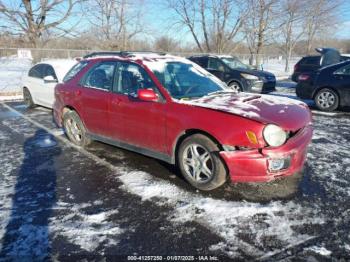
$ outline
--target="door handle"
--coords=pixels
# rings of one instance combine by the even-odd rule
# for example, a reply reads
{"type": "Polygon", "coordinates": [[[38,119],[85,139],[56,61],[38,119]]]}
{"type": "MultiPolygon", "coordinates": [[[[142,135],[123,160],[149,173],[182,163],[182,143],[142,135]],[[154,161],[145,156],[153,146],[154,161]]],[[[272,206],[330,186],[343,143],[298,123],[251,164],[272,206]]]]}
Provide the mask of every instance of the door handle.
{"type": "Polygon", "coordinates": [[[82,91],[81,93],[81,90],[77,90],[73,93],[76,93],[74,94],[78,96],[81,95],[82,91]]]}

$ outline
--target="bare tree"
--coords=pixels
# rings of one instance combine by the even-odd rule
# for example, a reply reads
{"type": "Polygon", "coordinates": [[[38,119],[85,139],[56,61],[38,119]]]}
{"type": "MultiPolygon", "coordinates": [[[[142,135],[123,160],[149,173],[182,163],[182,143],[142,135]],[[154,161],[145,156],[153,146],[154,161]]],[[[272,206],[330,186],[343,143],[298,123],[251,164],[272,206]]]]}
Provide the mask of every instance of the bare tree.
{"type": "Polygon", "coordinates": [[[238,0],[167,0],[167,7],[175,12],[175,24],[186,27],[192,36],[200,52],[213,52],[221,53],[225,51],[229,43],[231,43],[237,36],[243,24],[244,13],[242,7],[239,3],[245,2],[238,0]]]}
{"type": "Polygon", "coordinates": [[[281,32],[279,40],[281,41],[281,48],[286,58],[285,68],[285,72],[289,72],[289,64],[291,56],[295,46],[304,34],[306,29],[302,25],[307,14],[305,10],[305,7],[303,2],[299,0],[283,0],[279,2],[280,6],[279,5],[280,14],[278,19],[280,22],[279,27],[281,32]]]}
{"type": "Polygon", "coordinates": [[[178,50],[179,44],[179,43],[172,38],[171,38],[167,36],[162,36],[158,38],[157,38],[155,42],[155,49],[158,51],[166,51],[164,52],[176,51],[177,48],[178,50]]]}
{"type": "Polygon", "coordinates": [[[303,3],[305,4],[304,8],[308,11],[305,17],[306,17],[304,26],[306,31],[307,55],[311,53],[314,41],[317,34],[329,28],[333,28],[337,24],[338,18],[337,20],[338,14],[338,8],[345,2],[342,0],[310,0],[303,3]]]}
{"type": "Polygon", "coordinates": [[[266,43],[270,40],[269,35],[273,28],[272,22],[277,0],[248,0],[246,1],[248,13],[247,18],[244,24],[244,31],[251,56],[250,59],[250,64],[252,64],[255,56],[255,65],[260,67],[261,61],[261,54],[264,47],[266,43]]]}
{"type": "Polygon", "coordinates": [[[84,12],[87,14],[86,18],[95,30],[96,32],[96,36],[111,48],[116,48],[124,50],[128,47],[128,44],[133,37],[145,30],[141,20],[142,14],[142,1],[118,0],[89,0],[84,3],[83,8],[84,12]]]}
{"type": "Polygon", "coordinates": [[[51,30],[60,30],[69,33],[69,29],[60,27],[72,14],[73,7],[81,0],[51,0],[32,1],[28,0],[16,1],[0,1],[0,16],[6,24],[2,27],[6,27],[8,31],[14,34],[23,34],[26,36],[33,47],[37,47],[45,34],[46,34],[51,30]]]}

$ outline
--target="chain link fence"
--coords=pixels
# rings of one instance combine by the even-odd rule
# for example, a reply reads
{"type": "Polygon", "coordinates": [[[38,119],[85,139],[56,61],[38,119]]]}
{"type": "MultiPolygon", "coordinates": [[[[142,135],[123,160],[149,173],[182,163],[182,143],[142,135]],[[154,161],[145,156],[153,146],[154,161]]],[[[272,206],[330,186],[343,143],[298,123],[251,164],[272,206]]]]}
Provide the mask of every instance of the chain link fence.
{"type": "MultiPolygon", "coordinates": [[[[6,94],[21,93],[22,80],[32,65],[38,62],[50,59],[72,59],[83,56],[92,52],[103,51],[105,50],[91,50],[69,49],[42,49],[20,48],[0,48],[0,95],[6,94]]],[[[275,74],[278,79],[286,79],[291,75],[294,65],[301,57],[292,57],[290,61],[290,69],[285,73],[285,57],[277,54],[263,54],[259,56],[261,62],[257,67],[262,70],[269,71],[275,74]]],[[[241,54],[234,53],[226,55],[232,55],[238,57],[243,62],[247,64],[250,62],[255,62],[257,57],[249,54],[241,54]]],[[[171,54],[186,57],[193,55],[197,55],[200,53],[186,52],[170,52],[171,54]]]]}

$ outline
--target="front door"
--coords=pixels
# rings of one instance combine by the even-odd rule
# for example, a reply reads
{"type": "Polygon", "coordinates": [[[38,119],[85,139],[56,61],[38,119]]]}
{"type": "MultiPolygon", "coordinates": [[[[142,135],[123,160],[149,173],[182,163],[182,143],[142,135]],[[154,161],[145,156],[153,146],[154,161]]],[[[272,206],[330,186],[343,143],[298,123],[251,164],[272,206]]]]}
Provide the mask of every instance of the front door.
{"type": "Polygon", "coordinates": [[[134,63],[124,62],[120,62],[116,71],[114,93],[110,99],[110,125],[111,137],[117,140],[139,147],[162,153],[166,152],[165,141],[165,110],[166,104],[156,86],[144,69],[134,63]],[[142,101],[137,98],[137,89],[151,88],[158,94],[160,98],[158,102],[148,102],[142,101]]]}

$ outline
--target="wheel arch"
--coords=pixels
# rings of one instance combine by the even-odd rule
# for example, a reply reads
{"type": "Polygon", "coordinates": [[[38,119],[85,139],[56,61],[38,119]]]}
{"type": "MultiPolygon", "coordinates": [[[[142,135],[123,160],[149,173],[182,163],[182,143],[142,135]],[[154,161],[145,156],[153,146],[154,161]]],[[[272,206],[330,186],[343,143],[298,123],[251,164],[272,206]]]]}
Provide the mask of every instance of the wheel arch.
{"type": "Polygon", "coordinates": [[[76,108],[70,105],[65,105],[62,110],[61,118],[63,122],[63,120],[64,114],[70,111],[73,111],[77,113],[80,119],[84,125],[86,128],[86,126],[81,116],[81,115],[77,109],[76,111],[76,108]]]}
{"type": "Polygon", "coordinates": [[[24,90],[27,90],[31,96],[31,98],[35,105],[36,103],[37,105],[37,101],[35,96],[33,96],[33,94],[31,90],[28,86],[29,85],[23,85],[22,89],[22,93],[24,96],[24,90]]]}
{"type": "Polygon", "coordinates": [[[227,80],[227,86],[228,86],[234,82],[237,82],[240,86],[241,90],[244,91],[246,90],[246,86],[241,80],[232,78],[232,80],[231,78],[228,82],[227,80]]]}
{"type": "Polygon", "coordinates": [[[176,139],[174,145],[172,149],[171,162],[172,164],[176,164],[177,154],[181,144],[186,138],[192,135],[197,134],[201,134],[207,137],[212,140],[215,144],[217,144],[220,150],[223,150],[223,147],[221,143],[212,135],[204,130],[198,129],[192,128],[194,129],[188,129],[182,132],[176,139]]]}
{"type": "Polygon", "coordinates": [[[337,89],[331,86],[322,86],[317,88],[313,91],[312,98],[314,100],[318,92],[323,89],[329,89],[335,92],[338,96],[339,100],[341,99],[340,95],[337,89]]]}

